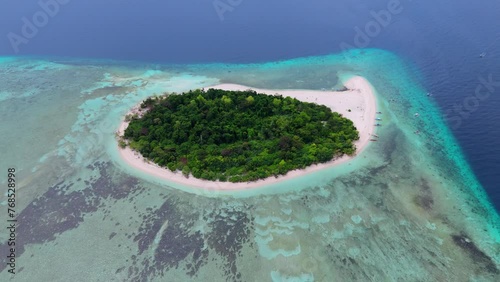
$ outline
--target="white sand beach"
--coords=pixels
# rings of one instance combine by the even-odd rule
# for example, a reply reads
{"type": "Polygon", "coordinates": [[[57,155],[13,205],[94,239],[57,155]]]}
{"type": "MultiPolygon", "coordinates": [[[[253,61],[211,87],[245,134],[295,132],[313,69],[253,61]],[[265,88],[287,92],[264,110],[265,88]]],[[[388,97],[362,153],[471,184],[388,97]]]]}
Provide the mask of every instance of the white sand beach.
{"type": "MultiPolygon", "coordinates": [[[[121,156],[126,163],[131,166],[146,173],[171,181],[186,185],[195,188],[200,188],[210,190],[241,190],[259,187],[307,174],[312,172],[343,163],[350,160],[360,153],[370,142],[371,134],[374,134],[376,113],[376,98],[371,85],[367,80],[362,77],[357,76],[350,79],[344,84],[348,90],[344,91],[291,90],[274,90],[253,88],[241,85],[231,84],[223,84],[207,87],[205,89],[213,88],[227,90],[245,90],[252,89],[259,93],[263,93],[271,95],[279,94],[285,97],[289,96],[305,102],[311,102],[328,106],[335,112],[340,112],[343,116],[352,120],[355,126],[359,132],[360,138],[355,144],[357,149],[354,156],[344,156],[326,163],[311,166],[304,169],[291,171],[284,176],[272,177],[252,182],[237,183],[201,180],[191,176],[187,178],[180,172],[175,173],[146,160],[137,152],[135,152],[128,147],[124,149],[119,148],[121,156]]],[[[123,121],[118,130],[118,134],[122,137],[124,130],[128,127],[128,122],[123,121]]],[[[131,112],[137,113],[139,107],[135,107],[131,112]]]]}

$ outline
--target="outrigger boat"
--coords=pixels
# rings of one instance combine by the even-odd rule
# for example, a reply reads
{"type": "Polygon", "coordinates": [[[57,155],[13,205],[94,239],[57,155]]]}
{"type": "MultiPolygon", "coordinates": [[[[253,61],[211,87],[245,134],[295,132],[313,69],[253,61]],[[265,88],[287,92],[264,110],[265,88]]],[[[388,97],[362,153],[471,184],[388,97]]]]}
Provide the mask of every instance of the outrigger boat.
{"type": "Polygon", "coordinates": [[[376,114],[382,114],[382,112],[376,112],[376,114]]]}
{"type": "Polygon", "coordinates": [[[379,138],[379,136],[375,134],[370,134],[374,137],[379,138]]]}
{"type": "Polygon", "coordinates": [[[376,139],[370,139],[370,141],[375,142],[379,140],[376,139]]]}
{"type": "Polygon", "coordinates": [[[380,126],[382,125],[378,123],[373,126],[380,126]]]}
{"type": "Polygon", "coordinates": [[[383,119],[379,118],[374,119],[376,120],[380,120],[381,121],[383,119]]]}

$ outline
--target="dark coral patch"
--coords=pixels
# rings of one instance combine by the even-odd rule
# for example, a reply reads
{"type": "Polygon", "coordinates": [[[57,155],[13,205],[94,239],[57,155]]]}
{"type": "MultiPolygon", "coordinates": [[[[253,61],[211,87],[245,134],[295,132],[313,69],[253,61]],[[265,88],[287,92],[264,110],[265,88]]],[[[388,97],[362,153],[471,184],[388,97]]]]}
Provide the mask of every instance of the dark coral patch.
{"type": "Polygon", "coordinates": [[[483,266],[488,272],[495,274],[500,274],[500,272],[491,258],[482,251],[475,245],[473,241],[463,234],[458,235],[452,235],[453,242],[458,246],[468,253],[472,260],[483,266]]]}
{"type": "MultiPolygon", "coordinates": [[[[34,200],[24,209],[18,214],[17,221],[18,219],[16,250],[17,256],[21,256],[25,250],[25,246],[29,244],[41,244],[55,240],[57,235],[78,227],[83,220],[85,214],[91,213],[97,211],[103,204],[103,200],[114,199],[121,199],[139,190],[137,179],[130,177],[120,177],[116,183],[112,183],[112,178],[108,171],[109,163],[105,163],[100,162],[86,168],[92,170],[97,170],[100,177],[96,179],[66,183],[62,181],[49,188],[46,193],[34,200]],[[83,189],[69,192],[74,185],[86,185],[83,189]]],[[[0,273],[6,266],[4,252],[7,250],[6,243],[0,244],[0,255],[2,258],[0,264],[0,273]]]]}
{"type": "MultiPolygon", "coordinates": [[[[203,215],[189,201],[181,200],[175,196],[165,197],[165,203],[157,210],[148,210],[147,214],[143,215],[143,223],[134,238],[138,245],[139,255],[132,257],[133,264],[143,265],[141,268],[129,267],[129,279],[146,282],[154,277],[162,276],[170,269],[178,269],[182,266],[187,275],[195,277],[201,267],[207,263],[209,254],[212,250],[225,259],[223,267],[224,275],[228,281],[241,281],[241,274],[237,271],[236,258],[241,255],[241,250],[244,244],[249,241],[250,228],[252,220],[244,210],[248,210],[250,206],[240,210],[234,210],[230,208],[218,208],[203,215]],[[195,229],[195,223],[201,220],[207,222],[207,229],[202,231],[195,229]]],[[[211,201],[219,201],[216,199],[206,199],[207,203],[211,201]]]]}
{"type": "MultiPolygon", "coordinates": [[[[224,257],[226,261],[225,272],[226,277],[231,281],[240,281],[241,276],[238,272],[236,262],[236,258],[241,255],[241,251],[243,244],[249,241],[250,227],[253,221],[245,212],[239,211],[234,211],[226,210],[223,215],[214,213],[209,216],[213,218],[211,225],[213,231],[207,235],[209,245],[220,255],[224,257]]],[[[251,207],[245,207],[246,211],[251,207]]]]}
{"type": "Polygon", "coordinates": [[[423,178],[421,178],[421,183],[419,186],[420,190],[420,194],[416,196],[415,196],[414,200],[415,204],[428,211],[432,210],[434,203],[434,201],[431,188],[427,180],[423,178]]]}
{"type": "MultiPolygon", "coordinates": [[[[194,276],[200,267],[205,264],[208,254],[202,234],[198,231],[194,232],[189,231],[193,228],[194,222],[200,216],[191,208],[192,214],[178,208],[180,204],[176,203],[176,199],[172,197],[167,197],[163,205],[158,209],[143,216],[143,223],[139,229],[138,234],[134,237],[134,241],[137,242],[140,255],[147,251],[154,252],[154,256],[145,258],[142,262],[143,267],[140,269],[133,267],[129,267],[129,277],[134,280],[143,281],[151,280],[151,277],[162,275],[170,269],[179,267],[180,263],[190,257],[192,263],[187,265],[186,274],[194,276]],[[160,237],[159,243],[154,246],[154,239],[160,237]]],[[[139,259],[137,256],[132,256],[133,263],[137,263],[139,259]]]]}
{"type": "Polygon", "coordinates": [[[417,195],[414,199],[415,204],[428,211],[432,209],[434,202],[433,198],[431,196],[427,195],[417,195]]]}

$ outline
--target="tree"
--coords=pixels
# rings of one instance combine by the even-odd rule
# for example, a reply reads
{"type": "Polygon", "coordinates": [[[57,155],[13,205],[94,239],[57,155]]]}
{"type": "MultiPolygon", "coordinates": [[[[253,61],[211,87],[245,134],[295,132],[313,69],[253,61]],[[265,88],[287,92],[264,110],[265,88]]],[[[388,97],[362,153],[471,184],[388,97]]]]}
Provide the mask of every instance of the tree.
{"type": "Polygon", "coordinates": [[[247,105],[251,105],[253,104],[255,100],[252,96],[248,96],[245,100],[246,100],[247,105]]]}
{"type": "Polygon", "coordinates": [[[182,170],[182,173],[186,178],[189,177],[190,172],[190,168],[186,165],[185,165],[182,170]]]}

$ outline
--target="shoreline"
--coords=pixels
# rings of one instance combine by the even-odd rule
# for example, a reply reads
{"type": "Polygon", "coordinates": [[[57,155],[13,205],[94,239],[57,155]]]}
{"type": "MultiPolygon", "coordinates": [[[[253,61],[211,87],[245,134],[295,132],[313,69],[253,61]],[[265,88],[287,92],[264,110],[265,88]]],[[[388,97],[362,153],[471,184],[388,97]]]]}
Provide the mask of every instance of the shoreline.
{"type": "MultiPolygon", "coordinates": [[[[280,90],[260,89],[234,84],[221,84],[204,88],[213,88],[227,90],[246,90],[250,89],[262,94],[289,96],[304,102],[311,102],[328,106],[332,111],[341,113],[345,117],[352,120],[359,133],[359,140],[355,141],[356,153],[352,156],[345,155],[329,162],[312,165],[306,168],[289,171],[286,175],[274,176],[251,182],[240,182],[236,183],[204,180],[195,178],[191,175],[188,179],[180,172],[173,172],[154,163],[146,160],[137,152],[133,151],[130,147],[122,148],[117,145],[120,157],[130,166],[141,171],[168,181],[199,189],[227,191],[231,190],[238,191],[260,187],[284,181],[320,170],[342,164],[354,158],[362,152],[370,142],[371,134],[375,134],[376,100],[372,85],[361,76],[354,76],[343,84],[348,90],[341,91],[297,90],[280,90]]],[[[122,136],[129,123],[123,120],[117,132],[119,136],[122,136]]],[[[141,114],[138,104],[126,114],[141,114]]]]}

